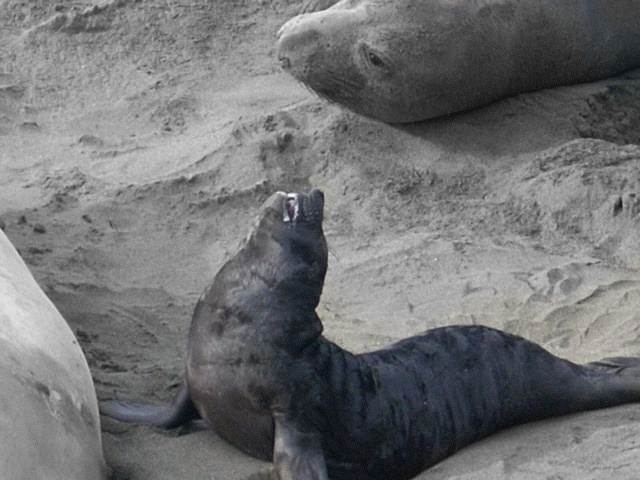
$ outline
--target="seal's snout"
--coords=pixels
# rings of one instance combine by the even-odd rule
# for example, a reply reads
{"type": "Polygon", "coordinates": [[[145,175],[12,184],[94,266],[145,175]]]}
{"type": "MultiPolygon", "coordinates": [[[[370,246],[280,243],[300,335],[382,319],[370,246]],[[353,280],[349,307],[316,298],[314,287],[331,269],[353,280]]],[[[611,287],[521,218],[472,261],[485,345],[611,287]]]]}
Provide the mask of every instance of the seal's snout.
{"type": "Polygon", "coordinates": [[[318,95],[331,101],[343,104],[355,109],[360,100],[361,92],[366,86],[367,78],[360,72],[360,68],[354,55],[354,45],[357,45],[357,28],[366,17],[363,9],[330,9],[324,11],[301,15],[292,19],[283,25],[278,33],[277,53],[280,64],[285,71],[318,95]]]}
{"type": "Polygon", "coordinates": [[[296,17],[282,27],[278,34],[278,58],[282,68],[290,73],[300,81],[305,71],[304,67],[316,51],[321,43],[322,34],[316,28],[309,28],[307,22],[301,21],[296,17]]]}
{"type": "Polygon", "coordinates": [[[324,199],[324,195],[321,191],[316,189],[307,194],[303,193],[292,193],[286,194],[283,203],[283,222],[295,224],[299,222],[314,223],[322,222],[323,217],[324,199]]]}
{"type": "Polygon", "coordinates": [[[295,193],[289,193],[284,203],[284,207],[283,222],[295,222],[299,215],[300,211],[300,207],[299,194],[295,193]]]}

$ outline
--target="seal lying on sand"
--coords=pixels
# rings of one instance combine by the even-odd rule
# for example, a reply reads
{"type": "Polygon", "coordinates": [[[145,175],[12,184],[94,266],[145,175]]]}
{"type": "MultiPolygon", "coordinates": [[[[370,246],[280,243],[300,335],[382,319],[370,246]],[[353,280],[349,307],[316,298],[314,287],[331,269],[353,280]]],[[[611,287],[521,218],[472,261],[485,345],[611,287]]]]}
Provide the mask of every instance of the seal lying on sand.
{"type": "Polygon", "coordinates": [[[374,352],[354,355],[321,336],[322,324],[316,313],[327,267],[327,248],[322,229],[323,194],[315,190],[309,194],[275,194],[264,206],[262,217],[240,252],[222,268],[196,306],[189,335],[186,386],[171,406],[132,406],[113,401],[102,404],[102,412],[117,419],[171,427],[201,416],[224,437],[249,454],[275,461],[281,479],[387,480],[409,478],[470,443],[503,429],[526,421],[640,400],[640,359],[615,359],[581,366],[556,357],[523,338],[481,326],[455,326],[435,329],[374,352]]]}
{"type": "Polygon", "coordinates": [[[563,85],[593,81],[609,77],[640,66],[640,0],[490,0],[479,2],[464,0],[343,0],[327,10],[298,16],[285,23],[278,35],[278,54],[283,68],[322,97],[341,104],[358,113],[393,123],[414,122],[475,108],[514,94],[563,85]]]}
{"type": "Polygon", "coordinates": [[[0,479],[26,479],[107,480],[109,472],[103,457],[97,401],[94,386],[86,359],[68,324],[38,285],[22,259],[5,234],[0,232],[0,479]]]}

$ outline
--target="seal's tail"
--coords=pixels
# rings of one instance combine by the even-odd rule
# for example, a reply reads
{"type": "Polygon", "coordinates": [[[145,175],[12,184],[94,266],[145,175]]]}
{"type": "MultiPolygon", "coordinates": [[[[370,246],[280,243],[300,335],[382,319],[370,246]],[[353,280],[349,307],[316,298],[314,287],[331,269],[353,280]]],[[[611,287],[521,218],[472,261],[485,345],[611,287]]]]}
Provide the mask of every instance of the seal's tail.
{"type": "Polygon", "coordinates": [[[199,414],[191,400],[187,387],[184,385],[179,393],[170,404],[162,405],[151,405],[129,404],[118,401],[104,401],[99,404],[100,413],[108,417],[124,422],[145,424],[168,429],[175,428],[191,421],[201,418],[199,414]]]}

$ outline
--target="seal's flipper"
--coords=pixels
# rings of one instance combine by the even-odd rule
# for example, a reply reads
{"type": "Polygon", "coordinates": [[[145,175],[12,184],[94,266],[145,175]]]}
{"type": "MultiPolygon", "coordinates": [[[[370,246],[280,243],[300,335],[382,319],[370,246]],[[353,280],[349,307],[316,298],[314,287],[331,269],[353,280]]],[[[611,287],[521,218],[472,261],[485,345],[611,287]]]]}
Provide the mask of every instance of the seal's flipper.
{"type": "Polygon", "coordinates": [[[105,401],[99,403],[99,409],[101,414],[114,419],[125,422],[145,424],[168,429],[175,428],[191,421],[201,418],[198,412],[193,404],[189,395],[188,389],[185,384],[180,391],[170,404],[160,405],[151,405],[129,404],[118,401],[105,401]]]}
{"type": "Polygon", "coordinates": [[[280,480],[328,480],[326,465],[319,434],[301,431],[295,423],[282,414],[275,414],[274,419],[275,425],[274,460],[280,480]]]}
{"type": "MultiPolygon", "coordinates": [[[[612,357],[589,363],[584,365],[587,370],[587,374],[591,384],[597,387],[592,393],[596,396],[592,399],[593,405],[587,408],[602,408],[630,402],[640,402],[640,358],[632,357],[612,357]]],[[[586,399],[590,395],[585,395],[586,399]]]]}
{"type": "Polygon", "coordinates": [[[640,358],[634,357],[611,357],[609,358],[605,358],[601,360],[588,363],[585,366],[594,371],[605,373],[615,374],[640,378],[640,358]]]}

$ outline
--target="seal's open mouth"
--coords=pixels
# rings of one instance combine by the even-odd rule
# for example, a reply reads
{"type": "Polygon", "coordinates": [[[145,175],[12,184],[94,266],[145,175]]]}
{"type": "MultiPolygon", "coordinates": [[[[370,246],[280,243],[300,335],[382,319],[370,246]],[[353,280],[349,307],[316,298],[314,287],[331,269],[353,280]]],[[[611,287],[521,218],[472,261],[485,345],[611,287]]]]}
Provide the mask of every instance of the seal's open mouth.
{"type": "Polygon", "coordinates": [[[284,207],[283,222],[294,222],[297,220],[300,213],[300,209],[301,205],[300,200],[300,195],[297,193],[288,193],[286,199],[284,203],[284,207]]]}
{"type": "Polygon", "coordinates": [[[283,203],[283,222],[294,224],[304,223],[311,224],[321,224],[323,217],[324,196],[322,192],[318,190],[313,190],[309,193],[288,193],[280,192],[286,196],[283,203]]]}

